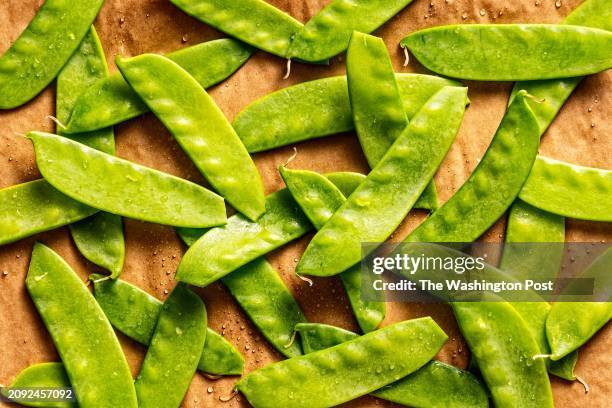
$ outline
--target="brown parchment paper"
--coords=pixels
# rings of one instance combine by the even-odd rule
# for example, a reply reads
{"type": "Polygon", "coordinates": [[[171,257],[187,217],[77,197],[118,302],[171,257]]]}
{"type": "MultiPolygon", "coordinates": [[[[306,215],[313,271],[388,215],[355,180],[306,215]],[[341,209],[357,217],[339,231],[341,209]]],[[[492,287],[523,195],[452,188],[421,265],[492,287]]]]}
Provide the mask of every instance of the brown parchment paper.
{"type": "MultiPolygon", "coordinates": [[[[33,243],[38,239],[58,251],[83,278],[97,268],[79,255],[65,227],[0,247],[0,384],[8,384],[20,370],[34,363],[59,360],[54,347],[26,292],[24,281],[33,243]]],[[[116,70],[113,61],[115,55],[131,56],[146,52],[162,53],[225,36],[188,16],[165,0],[107,0],[95,24],[112,71],[116,70]]],[[[397,72],[426,72],[414,59],[407,68],[402,66],[404,57],[397,43],[407,33],[424,27],[454,23],[558,22],[579,4],[580,0],[416,0],[374,34],[384,38],[397,72]]],[[[542,141],[541,153],[574,163],[610,169],[612,88],[611,70],[585,79],[564,107],[542,141]]],[[[460,187],[483,155],[504,112],[511,84],[468,82],[471,104],[466,113],[460,133],[435,178],[441,200],[445,201],[460,187]]],[[[173,275],[185,248],[171,228],[125,219],[127,251],[122,277],[163,300],[174,285],[173,275]]],[[[334,58],[330,66],[293,64],[290,78],[284,81],[285,61],[259,51],[236,74],[209,92],[230,120],[250,102],[270,92],[292,84],[344,72],[344,56],[334,58]]],[[[35,130],[54,131],[52,123],[45,117],[54,113],[54,85],[19,110],[0,111],[0,188],[39,178],[30,141],[15,134],[35,130]]],[[[122,157],[202,184],[204,180],[170,135],[156,118],[149,114],[116,127],[117,154],[122,157]]],[[[354,330],[358,329],[338,279],[316,279],[313,288],[292,275],[294,267],[309,239],[311,234],[269,255],[269,259],[278,270],[311,321],[327,323],[354,330]]],[[[609,324],[581,349],[577,373],[589,383],[591,391],[586,396],[580,384],[551,379],[557,407],[605,407],[612,397],[612,330],[609,324]]],[[[204,289],[195,289],[206,301],[210,326],[230,340],[246,358],[246,372],[280,359],[280,355],[269,346],[219,283],[204,289]]],[[[325,172],[343,170],[368,172],[355,134],[343,134],[297,145],[299,154],[289,167],[325,172]]],[[[449,341],[437,357],[460,367],[466,367],[469,354],[449,308],[444,305],[388,304],[387,323],[430,314],[449,335],[449,341]]],[[[249,405],[240,394],[229,402],[221,402],[220,397],[230,395],[236,376],[213,381],[197,373],[183,403],[183,407],[241,407],[249,405]]],[[[0,53],[4,52],[31,20],[43,0],[0,0],[0,53]]],[[[277,169],[292,153],[291,147],[254,155],[268,193],[283,187],[277,169]]],[[[611,224],[567,220],[568,241],[606,241],[612,238],[611,224]]],[[[330,0],[267,0],[304,23],[330,0]]],[[[138,371],[146,349],[118,333],[134,376],[138,371]]],[[[425,212],[413,211],[392,239],[402,239],[424,216],[425,212]]],[[[366,396],[344,405],[348,407],[395,406],[390,403],[366,396]]],[[[492,241],[503,240],[504,220],[500,220],[482,239],[492,241]]]]}

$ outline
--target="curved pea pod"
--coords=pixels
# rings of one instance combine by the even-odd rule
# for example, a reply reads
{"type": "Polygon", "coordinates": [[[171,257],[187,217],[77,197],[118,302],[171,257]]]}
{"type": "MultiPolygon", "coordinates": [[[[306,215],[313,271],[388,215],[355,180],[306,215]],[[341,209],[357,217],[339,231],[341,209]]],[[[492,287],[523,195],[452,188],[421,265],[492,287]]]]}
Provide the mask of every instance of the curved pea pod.
{"type": "Polygon", "coordinates": [[[137,57],[117,60],[117,64],[126,80],[152,111],[165,125],[210,184],[237,210],[252,220],[256,220],[265,210],[263,185],[256,167],[244,146],[222,112],[207,93],[189,73],[167,58],[153,54],[144,54],[137,57]]]}
{"type": "Polygon", "coordinates": [[[38,168],[51,185],[72,198],[101,210],[128,217],[163,224],[190,227],[204,227],[222,224],[226,221],[225,208],[222,198],[206,189],[189,181],[109,155],[63,137],[40,132],[31,132],[27,135],[34,143],[38,168]]]}
{"type": "MultiPolygon", "coordinates": [[[[100,129],[117,124],[147,112],[148,108],[126,82],[118,71],[104,79],[98,81],[80,95],[73,110],[64,132],[68,134],[86,132],[100,129]]],[[[183,68],[200,83],[201,87],[208,88],[224,80],[232,74],[246,62],[253,52],[252,48],[238,41],[231,39],[220,39],[202,43],[167,54],[167,58],[171,59],[183,68]]]]}
{"type": "Polygon", "coordinates": [[[402,47],[407,47],[421,64],[432,71],[445,76],[474,80],[501,81],[537,80],[583,76],[596,73],[612,67],[612,33],[600,29],[569,25],[535,24],[474,24],[472,25],[452,25],[430,28],[418,31],[407,36],[400,43],[402,47]],[[474,52],[475,46],[479,52],[474,52]]]}
{"type": "MultiPolygon", "coordinates": [[[[292,196],[317,230],[320,229],[330,219],[333,214],[346,200],[342,192],[327,178],[315,172],[300,170],[292,170],[281,167],[280,172],[292,196]]],[[[358,324],[363,332],[368,332],[377,328],[385,317],[386,307],[384,302],[365,301],[361,295],[361,275],[360,266],[356,265],[340,275],[343,284],[358,324]]],[[[351,179],[365,181],[365,176],[354,173],[346,173],[341,179],[345,181],[343,188],[351,187],[356,188],[359,184],[350,185],[351,175],[357,175],[351,179]]],[[[352,190],[345,192],[350,195],[352,190]]]]}
{"type": "MultiPolygon", "coordinates": [[[[612,302],[609,301],[610,296],[607,292],[607,302],[554,302],[546,322],[546,334],[551,351],[550,359],[557,361],[576,350],[585,343],[602,327],[612,318],[612,302]]],[[[609,277],[610,268],[612,264],[612,249],[608,248],[604,253],[596,258],[582,273],[582,277],[609,277]]]]}
{"type": "Polygon", "coordinates": [[[539,347],[531,335],[526,323],[512,306],[505,302],[498,301],[494,302],[457,302],[451,303],[461,331],[466,340],[491,393],[495,407],[553,407],[552,392],[544,361],[532,358],[539,353],[539,347]]]}
{"type": "Polygon", "coordinates": [[[81,203],[61,193],[50,185],[47,181],[40,179],[0,189],[0,245],[10,243],[25,237],[56,228],[81,220],[96,213],[98,210],[81,203]]]}
{"type": "Polygon", "coordinates": [[[313,62],[324,60],[334,56],[345,50],[348,46],[351,35],[353,31],[369,33],[375,30],[413,1],[410,0],[332,0],[328,5],[311,18],[301,30],[297,32],[291,43],[287,57],[313,62]]]}
{"type": "Polygon", "coordinates": [[[26,286],[31,297],[48,330],[61,358],[75,393],[80,408],[107,406],[138,407],[136,395],[128,364],[110,324],[95,300],[81,280],[61,257],[44,245],[36,242],[33,252],[26,280],[26,286]]]}
{"type": "MultiPolygon", "coordinates": [[[[8,391],[11,388],[21,389],[34,388],[70,388],[71,385],[62,363],[52,362],[50,363],[43,363],[35,364],[26,368],[20,372],[9,387],[0,389],[1,395],[8,399],[9,398],[8,391]]],[[[48,402],[35,401],[31,399],[11,399],[21,405],[31,407],[58,408],[70,408],[78,406],[75,402],[65,401],[48,402]]]]}
{"type": "MultiPolygon", "coordinates": [[[[434,359],[413,373],[372,393],[376,397],[404,405],[419,408],[474,408],[481,407],[485,408],[489,406],[486,392],[483,386],[473,375],[468,372],[435,360],[434,359]]],[[[303,347],[306,354],[334,346],[358,337],[355,333],[337,327],[316,323],[297,324],[295,329],[300,335],[303,347]]]]}
{"type": "Polygon", "coordinates": [[[162,307],[149,347],[134,385],[137,393],[139,407],[153,407],[157,408],[168,407],[179,407],[186,393],[194,374],[204,346],[206,334],[207,316],[204,304],[200,297],[194,293],[183,284],[178,284],[167,298],[162,307]]]}
{"type": "Polygon", "coordinates": [[[193,17],[233,37],[237,38],[258,48],[281,57],[285,57],[292,38],[303,26],[300,22],[266,2],[262,0],[235,0],[231,2],[220,0],[170,0],[174,5],[193,17]]]}
{"type": "Polygon", "coordinates": [[[303,235],[313,227],[292,198],[290,193],[284,189],[269,195],[266,199],[266,213],[255,222],[247,220],[244,216],[238,214],[229,218],[226,225],[208,231],[190,247],[181,260],[176,275],[176,279],[196,286],[204,287],[242,266],[271,251],[303,235]]]}
{"type": "MultiPolygon", "coordinates": [[[[60,123],[66,123],[74,106],[77,97],[90,86],[98,80],[108,76],[108,71],[103,50],[96,32],[92,26],[77,50],[62,69],[57,79],[56,104],[56,117],[60,123]]],[[[84,257],[90,261],[110,271],[113,278],[118,277],[122,271],[125,254],[125,247],[121,217],[116,215],[103,212],[99,212],[84,220],[70,226],[71,233],[77,247],[84,257]]],[[[112,127],[92,132],[73,135],[69,138],[109,154],[115,154],[114,134],[112,127]]],[[[62,135],[61,126],[58,126],[58,134],[62,135]]]]}
{"type": "Polygon", "coordinates": [[[244,377],[236,386],[255,408],[272,407],[327,407],[337,405],[373,391],[393,382],[417,370],[434,356],[448,338],[432,319],[428,317],[394,324],[333,347],[303,356],[293,358],[269,365],[253,372],[244,377]]]}
{"type": "Polygon", "coordinates": [[[525,92],[520,92],[508,109],[501,122],[492,141],[483,158],[468,179],[456,193],[406,238],[407,242],[470,242],[475,240],[502,216],[515,199],[528,175],[536,156],[539,143],[540,129],[536,119],[526,101],[525,92]]]}
{"type": "MultiPolygon", "coordinates": [[[[135,286],[120,279],[112,280],[105,279],[102,275],[94,275],[90,278],[94,284],[94,292],[96,300],[113,326],[127,336],[144,345],[149,345],[162,307],[162,302],[135,286]]],[[[219,375],[237,375],[243,372],[244,360],[240,353],[226,340],[212,329],[208,328],[205,343],[197,369],[207,373],[219,375]]]]}
{"type": "MultiPolygon", "coordinates": [[[[236,116],[232,125],[250,153],[268,150],[302,141],[353,130],[354,127],[349,99],[346,76],[338,76],[301,83],[279,90],[254,101],[236,116]]],[[[418,74],[396,74],[397,81],[407,117],[411,119],[428,99],[445,86],[461,86],[458,82],[438,77],[418,74]]]]}
{"type": "Polygon", "coordinates": [[[0,59],[0,109],[11,109],[24,104],[32,99],[53,80],[77,48],[96,17],[104,1],[100,0],[83,0],[75,4],[61,0],[47,0],[40,8],[26,29],[0,59]]]}
{"type": "Polygon", "coordinates": [[[564,21],[565,24],[582,25],[612,31],[612,11],[607,0],[586,0],[579,5],[564,21]]]}
{"type": "Polygon", "coordinates": [[[263,335],[279,352],[289,358],[301,355],[302,351],[298,343],[291,340],[295,324],[306,322],[305,316],[297,303],[277,273],[263,257],[246,265],[226,276],[222,280],[223,284],[229,289],[231,293],[263,335]]]}
{"type": "Polygon", "coordinates": [[[399,225],[430,181],[451,145],[459,129],[464,113],[467,92],[466,88],[445,87],[430,99],[413,119],[378,164],[369,174],[366,179],[349,197],[311,241],[296,268],[296,273],[320,276],[328,276],[337,274],[346,270],[360,261],[362,254],[361,242],[383,242],[399,225]]]}
{"type": "MultiPolygon", "coordinates": [[[[349,97],[355,129],[364,153],[370,167],[374,168],[386,153],[408,124],[408,119],[404,109],[403,104],[391,62],[384,43],[382,39],[358,32],[353,32],[347,53],[347,74],[349,97]]],[[[425,208],[435,209],[437,205],[437,194],[433,180],[424,191],[418,202],[425,208]]]]}
{"type": "Polygon", "coordinates": [[[559,360],[555,361],[550,360],[548,366],[548,371],[552,374],[560,378],[570,381],[574,381],[578,379],[578,378],[574,371],[576,365],[578,360],[578,350],[576,350],[571,353],[567,355],[559,360]]]}
{"type": "Polygon", "coordinates": [[[533,206],[552,213],[574,218],[596,221],[612,221],[612,205],[609,199],[612,193],[612,171],[575,165],[541,156],[538,156],[528,177],[519,194],[519,198],[533,206]]]}

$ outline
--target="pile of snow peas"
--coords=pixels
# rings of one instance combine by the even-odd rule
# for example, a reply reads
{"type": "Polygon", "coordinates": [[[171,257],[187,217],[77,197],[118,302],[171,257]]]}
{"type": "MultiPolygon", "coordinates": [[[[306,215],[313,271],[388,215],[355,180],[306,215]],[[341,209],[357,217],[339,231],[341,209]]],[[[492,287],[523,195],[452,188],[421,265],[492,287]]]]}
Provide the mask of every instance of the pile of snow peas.
{"type": "MultiPolygon", "coordinates": [[[[0,58],[0,110],[14,109],[24,105],[55,81],[57,134],[29,131],[41,179],[0,189],[0,246],[67,225],[80,254],[109,274],[93,273],[85,284],[60,254],[41,242],[34,243],[25,286],[62,361],[26,366],[0,394],[28,407],[180,407],[197,371],[217,376],[241,376],[234,387],[255,407],[331,407],[367,395],[412,407],[554,407],[549,375],[584,382],[575,372],[579,349],[612,319],[612,301],[586,302],[451,302],[452,311],[471,352],[470,372],[434,359],[449,337],[430,316],[388,323],[384,299],[364,300],[361,290],[362,243],[385,243],[413,208],[425,209],[429,215],[403,242],[476,242],[495,222],[507,216],[506,242],[565,242],[565,218],[612,223],[612,171],[564,162],[538,154],[541,138],[582,78],[612,68],[612,4],[607,0],[586,0],[560,24],[471,24],[436,26],[410,33],[398,43],[432,74],[395,73],[384,40],[370,34],[408,6],[413,0],[332,0],[305,24],[262,0],[170,0],[175,7],[234,38],[213,40],[162,55],[146,54],[116,59],[118,72],[110,75],[100,39],[93,25],[104,0],[46,0],[23,33],[0,58]],[[506,111],[482,159],[461,188],[440,206],[434,176],[454,143],[470,103],[464,81],[515,81],[506,111]],[[257,49],[300,64],[329,64],[332,58],[346,51],[346,75],[299,83],[254,100],[230,122],[205,89],[224,81],[244,65],[257,49]],[[173,227],[187,247],[175,274],[176,285],[163,302],[120,278],[126,257],[123,217],[173,227]],[[354,132],[370,170],[367,174],[348,172],[321,173],[282,165],[277,171],[287,187],[267,195],[252,154],[344,132],[354,132]],[[312,231],[313,236],[295,267],[296,276],[340,277],[361,334],[311,321],[265,256],[312,231]],[[116,156],[114,126],[150,111],[166,127],[206,181],[205,186],[116,156]],[[222,335],[209,328],[204,300],[189,285],[204,287],[220,281],[283,360],[245,372],[244,356],[222,335]],[[76,400],[50,403],[10,397],[10,389],[72,388],[76,400]],[[134,380],[115,330],[145,346],[148,350],[134,380]],[[226,204],[237,212],[228,217],[226,204]]],[[[561,267],[561,250],[525,257],[506,248],[498,268],[520,278],[561,267]]],[[[612,263],[610,247],[584,271],[606,273],[612,263]]]]}

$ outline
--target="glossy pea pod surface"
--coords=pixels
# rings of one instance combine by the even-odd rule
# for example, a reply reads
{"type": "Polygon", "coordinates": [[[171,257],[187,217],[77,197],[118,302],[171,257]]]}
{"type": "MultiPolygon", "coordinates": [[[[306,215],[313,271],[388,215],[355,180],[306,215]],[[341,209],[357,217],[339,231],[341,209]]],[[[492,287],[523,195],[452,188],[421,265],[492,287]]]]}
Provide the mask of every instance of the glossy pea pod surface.
{"type": "MultiPolygon", "coordinates": [[[[49,363],[41,363],[30,366],[21,371],[13,381],[9,387],[2,388],[0,394],[8,399],[9,397],[9,389],[13,388],[16,389],[41,388],[49,389],[52,388],[69,388],[72,386],[62,363],[51,362],[49,363]]],[[[14,398],[10,400],[18,403],[23,406],[31,407],[52,408],[70,408],[77,407],[76,402],[70,401],[37,401],[30,398],[14,398]]]]}
{"type": "Polygon", "coordinates": [[[352,31],[359,31],[365,33],[370,33],[382,25],[409,4],[413,0],[333,0],[309,20],[301,30],[296,34],[291,43],[287,57],[312,62],[320,61],[334,56],[345,50],[348,46],[352,31]]]}
{"type": "Polygon", "coordinates": [[[40,179],[0,189],[0,245],[7,244],[37,233],[46,231],[79,221],[96,213],[98,210],[76,201],[53,188],[47,181],[40,179]]]}
{"type": "MultiPolygon", "coordinates": [[[[347,76],[349,96],[354,126],[365,156],[370,167],[374,168],[407,126],[408,120],[403,104],[391,62],[384,43],[382,39],[358,32],[353,32],[347,53],[347,76]]],[[[432,203],[431,209],[437,208],[437,193],[432,180],[417,203],[432,203]]]]}
{"type": "Polygon", "coordinates": [[[349,197],[311,241],[296,268],[296,273],[320,276],[331,276],[346,270],[360,261],[362,254],[361,242],[382,242],[397,228],[431,179],[452,143],[462,121],[467,95],[466,88],[445,87],[431,98],[417,114],[366,179],[349,197]]]}
{"type": "Polygon", "coordinates": [[[26,287],[51,336],[61,358],[77,398],[80,407],[111,407],[116,406],[136,408],[138,406],[133,382],[128,365],[118,340],[110,324],[88,289],[62,258],[46,246],[36,242],[26,279],[26,287]]]}
{"type": "MultiPolygon", "coordinates": [[[[418,408],[485,408],[489,406],[487,395],[483,386],[473,375],[468,372],[435,360],[428,363],[413,373],[372,393],[376,397],[407,406],[418,408]]],[[[305,354],[325,349],[358,337],[357,334],[337,327],[316,323],[305,323],[296,325],[296,330],[300,335],[305,354]]]]}
{"type": "Polygon", "coordinates": [[[195,18],[253,46],[281,57],[286,57],[290,43],[295,34],[301,30],[303,25],[292,17],[262,0],[234,0],[230,2],[222,0],[170,0],[174,5],[195,18]]]}
{"type": "MultiPolygon", "coordinates": [[[[144,345],[149,345],[157,322],[162,309],[162,302],[135,286],[120,279],[114,280],[103,279],[103,275],[92,275],[91,279],[94,283],[94,292],[96,300],[113,326],[127,336],[144,345]]],[[[218,375],[237,375],[243,372],[244,360],[240,353],[226,340],[213,330],[208,327],[204,346],[198,365],[198,369],[206,373],[218,375]]]]}
{"type": "Polygon", "coordinates": [[[38,168],[48,182],[63,193],[81,202],[111,213],[162,224],[190,227],[204,227],[222,224],[226,221],[225,209],[223,199],[205,188],[186,180],[109,155],[63,137],[40,132],[30,132],[28,136],[34,143],[38,168]]]}
{"type": "Polygon", "coordinates": [[[32,99],[54,79],[79,45],[99,12],[104,0],[83,0],[76,3],[64,0],[47,0],[40,8],[26,29],[0,59],[0,109],[11,109],[24,104],[32,99]]]}
{"type": "Polygon", "coordinates": [[[569,25],[535,24],[475,24],[471,25],[453,25],[430,28],[418,31],[409,35],[401,41],[402,47],[407,47],[421,64],[432,71],[450,77],[474,80],[493,81],[508,81],[537,80],[583,76],[606,70],[612,66],[612,33],[600,29],[569,25]]]}
{"type": "Polygon", "coordinates": [[[527,324],[510,304],[502,301],[493,301],[489,302],[454,302],[452,306],[460,328],[465,338],[491,393],[495,407],[553,407],[552,393],[545,363],[542,359],[533,359],[539,352],[538,344],[531,335],[527,324]]]}
{"type": "Polygon", "coordinates": [[[255,408],[270,407],[330,407],[357,398],[402,378],[418,369],[433,357],[447,340],[447,336],[431,318],[427,317],[394,324],[333,347],[303,356],[293,358],[266,366],[247,375],[236,386],[255,408]]]}
{"type": "MultiPolygon", "coordinates": [[[[323,227],[333,214],[346,200],[343,192],[324,176],[312,171],[292,170],[281,167],[280,172],[292,196],[317,230],[323,227]]],[[[386,309],[385,303],[363,300],[361,294],[361,272],[359,264],[340,274],[341,279],[357,322],[363,332],[368,332],[377,328],[385,317],[386,309]]],[[[341,173],[343,187],[348,196],[366,177],[357,173],[341,173]],[[350,181],[351,174],[354,178],[350,181]]]]}
{"type": "Polygon", "coordinates": [[[251,221],[239,214],[230,217],[224,226],[211,229],[199,238],[188,250],[181,260],[176,275],[176,279],[196,286],[204,287],[242,266],[271,251],[303,235],[313,227],[285,188],[267,196],[266,201],[266,213],[256,221],[251,221]]]}
{"type": "Polygon", "coordinates": [[[515,199],[529,173],[536,155],[539,143],[540,129],[535,117],[527,104],[523,93],[519,93],[504,116],[490,145],[481,161],[469,178],[455,194],[406,238],[407,242],[470,242],[475,240],[503,215],[515,199]]]}
{"type": "Polygon", "coordinates": [[[148,350],[141,367],[139,375],[134,384],[138,398],[138,406],[142,408],[171,408],[180,406],[194,375],[204,347],[206,334],[207,316],[204,304],[200,297],[193,292],[185,285],[179,284],[174,289],[163,304],[148,350]]]}
{"type": "MultiPolygon", "coordinates": [[[[67,134],[93,131],[117,124],[147,112],[148,108],[126,82],[118,71],[104,79],[99,80],[79,96],[66,127],[63,131],[67,134]]],[[[202,87],[207,88],[220,82],[232,74],[247,61],[254,51],[251,47],[233,39],[220,39],[206,42],[169,53],[166,56],[187,71],[202,87]]]]}
{"type": "Polygon", "coordinates": [[[304,314],[278,274],[264,258],[260,258],[223,277],[222,281],[243,309],[269,342],[282,354],[289,358],[301,355],[302,351],[298,342],[292,341],[292,335],[295,325],[306,321],[304,314]]]}
{"type": "MultiPolygon", "coordinates": [[[[67,123],[77,97],[95,82],[109,75],[103,50],[93,25],[77,50],[62,69],[57,79],[56,102],[56,117],[60,123],[67,123]]],[[[119,276],[123,267],[125,252],[125,246],[122,221],[120,216],[104,212],[99,212],[84,220],[70,226],[71,233],[77,247],[84,257],[90,261],[110,271],[113,278],[119,276]]],[[[72,135],[71,138],[84,144],[109,154],[115,154],[114,133],[112,127],[92,132],[72,135]]],[[[62,126],[58,125],[58,134],[62,135],[62,126]]]]}
{"type": "Polygon", "coordinates": [[[263,186],[259,174],[251,157],[220,109],[196,80],[177,64],[165,57],[153,54],[145,54],[129,59],[118,59],[117,64],[126,80],[152,111],[165,125],[210,184],[237,210],[252,220],[256,220],[265,210],[263,186]]]}
{"type": "Polygon", "coordinates": [[[612,171],[575,165],[542,156],[538,156],[528,177],[519,194],[520,199],[536,207],[546,211],[568,217],[596,221],[612,221],[612,203],[609,198],[612,194],[612,171]]]}

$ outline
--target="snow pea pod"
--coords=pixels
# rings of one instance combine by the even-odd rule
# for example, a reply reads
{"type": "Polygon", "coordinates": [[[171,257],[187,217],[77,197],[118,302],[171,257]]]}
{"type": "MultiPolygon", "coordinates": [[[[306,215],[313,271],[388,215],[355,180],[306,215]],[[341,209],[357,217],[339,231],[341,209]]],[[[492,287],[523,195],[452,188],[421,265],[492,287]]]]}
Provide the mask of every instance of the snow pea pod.
{"type": "Polygon", "coordinates": [[[609,199],[612,192],[612,171],[575,165],[542,156],[538,156],[524,185],[519,194],[519,198],[533,206],[552,213],[574,218],[596,221],[612,221],[612,204],[609,199]]]}
{"type": "MultiPolygon", "coordinates": [[[[2,388],[2,395],[8,399],[8,389],[13,388],[17,389],[38,388],[43,388],[47,389],[54,388],[70,388],[71,385],[62,363],[53,362],[49,363],[43,363],[35,364],[26,368],[19,373],[8,388],[2,388]]],[[[70,408],[78,406],[75,402],[67,401],[45,402],[28,399],[12,399],[10,400],[16,402],[21,405],[31,407],[58,408],[70,408]]]]}
{"type": "Polygon", "coordinates": [[[237,210],[252,220],[259,218],[265,209],[263,185],[256,167],[244,146],[218,106],[194,78],[177,64],[165,57],[153,54],[144,54],[137,57],[117,60],[117,65],[125,78],[132,88],[170,131],[181,146],[210,184],[237,210]]]}
{"type": "MultiPolygon", "coordinates": [[[[329,179],[315,172],[300,170],[292,170],[281,167],[280,172],[292,196],[317,230],[323,227],[333,214],[346,200],[345,196],[329,179]]],[[[384,302],[366,301],[361,297],[361,274],[360,265],[356,265],[344,272],[340,276],[355,317],[359,326],[363,332],[368,332],[377,328],[385,317],[386,309],[384,302]]],[[[343,187],[354,187],[344,194],[350,195],[354,189],[358,187],[358,183],[351,186],[347,184],[343,187]]],[[[354,173],[347,173],[357,175],[356,180],[365,180],[365,176],[354,173]]],[[[348,178],[345,173],[344,180],[348,178]]]]}
{"type": "Polygon", "coordinates": [[[167,298],[163,305],[146,355],[134,385],[137,393],[139,407],[171,408],[180,406],[193,377],[204,346],[206,334],[207,316],[205,306],[201,298],[189,289],[186,285],[178,284],[167,298]]]}
{"type": "MultiPolygon", "coordinates": [[[[558,302],[554,303],[546,321],[546,334],[551,351],[551,360],[556,361],[576,350],[585,343],[602,327],[612,319],[612,302],[558,302]]],[[[609,248],[592,263],[583,273],[588,277],[597,270],[603,275],[609,275],[610,267],[612,263],[612,249],[609,248]]]]}
{"type": "Polygon", "coordinates": [[[533,360],[533,356],[539,353],[539,347],[530,333],[528,326],[515,309],[507,302],[496,301],[492,302],[454,302],[452,306],[460,328],[465,338],[492,395],[493,401],[496,407],[553,407],[552,393],[544,361],[540,359],[533,360]]]}
{"type": "Polygon", "coordinates": [[[27,135],[34,143],[38,168],[48,182],[63,193],[79,201],[108,212],[133,218],[170,225],[193,227],[205,227],[224,223],[226,219],[224,203],[222,198],[202,187],[189,181],[106,154],[66,138],[41,132],[31,132],[27,135]]]}
{"type": "Polygon", "coordinates": [[[0,59],[0,109],[11,109],[24,104],[32,99],[54,79],[76,49],[94,21],[104,1],[100,0],[85,0],[75,3],[62,0],[47,0],[40,8],[26,29],[0,59]]]}
{"type": "Polygon", "coordinates": [[[475,240],[502,216],[515,199],[529,173],[536,155],[539,143],[540,129],[536,119],[525,99],[525,92],[520,92],[508,109],[492,141],[483,158],[468,179],[456,193],[406,238],[407,242],[470,242],[475,240]]]}
{"type": "MultiPolygon", "coordinates": [[[[353,130],[354,126],[348,93],[346,76],[337,76],[302,83],[279,90],[254,101],[236,116],[233,122],[233,126],[250,153],[268,150],[306,140],[353,130]]],[[[428,99],[445,86],[461,86],[458,82],[438,77],[418,74],[396,74],[397,81],[407,117],[411,119],[428,99]]]]}
{"type": "Polygon", "coordinates": [[[283,189],[267,196],[266,201],[266,211],[262,217],[254,222],[247,219],[239,213],[229,218],[224,226],[211,229],[207,232],[190,247],[181,260],[176,275],[176,279],[197,286],[204,287],[238,268],[308,232],[312,227],[287,190],[283,189]]]}
{"type": "MultiPolygon", "coordinates": [[[[162,308],[162,302],[135,286],[121,279],[113,280],[102,280],[103,276],[93,274],[91,279],[94,283],[94,292],[96,300],[113,326],[127,336],[144,345],[149,345],[162,308]]],[[[226,340],[214,330],[208,328],[202,354],[197,368],[206,373],[221,375],[238,375],[243,372],[244,360],[240,353],[226,340]]]]}
{"type": "Polygon", "coordinates": [[[320,276],[330,276],[344,271],[360,261],[362,254],[361,242],[382,242],[397,228],[431,179],[453,142],[462,120],[466,102],[467,88],[445,87],[431,98],[423,107],[377,165],[369,174],[366,179],[334,214],[312,239],[296,268],[296,273],[320,276]]]}
{"type": "MultiPolygon", "coordinates": [[[[108,76],[108,71],[103,50],[94,27],[92,26],[77,50],[60,72],[57,78],[56,105],[56,116],[60,123],[67,123],[69,117],[78,96],[90,86],[98,80],[108,76]]],[[[77,247],[86,259],[110,271],[111,277],[115,278],[119,276],[123,267],[125,249],[122,220],[119,216],[103,212],[99,212],[84,220],[70,226],[71,233],[77,247]]],[[[115,154],[114,133],[112,127],[92,132],[73,135],[69,138],[109,154],[115,154]]],[[[58,126],[58,134],[62,135],[61,126],[58,126]]]]}
{"type": "MultiPolygon", "coordinates": [[[[486,391],[476,377],[468,372],[438,361],[434,359],[413,373],[372,393],[373,396],[407,406],[418,408],[472,408],[489,406],[486,391]]],[[[295,329],[299,334],[306,354],[331,347],[359,337],[357,334],[337,327],[316,323],[297,324],[295,329]]]]}
{"type": "Polygon", "coordinates": [[[430,317],[401,322],[386,327],[333,347],[303,356],[293,358],[266,366],[247,375],[236,386],[255,408],[270,407],[327,407],[337,405],[373,391],[393,382],[415,371],[428,362],[442,346],[448,337],[430,317]]]}
{"type": "Polygon", "coordinates": [[[600,29],[569,25],[537,24],[474,24],[472,25],[452,25],[430,28],[418,31],[407,36],[400,43],[402,47],[407,47],[424,66],[432,71],[445,76],[474,80],[503,81],[537,80],[583,76],[606,70],[612,66],[612,33],[600,29]]]}
{"type": "MultiPolygon", "coordinates": [[[[77,100],[64,133],[77,133],[93,131],[117,124],[147,112],[148,108],[140,99],[125,81],[121,74],[117,72],[104,79],[99,80],[79,96],[77,100]]],[[[170,53],[165,56],[177,63],[199,82],[202,87],[208,88],[224,80],[244,64],[253,53],[253,48],[238,41],[231,39],[221,39],[206,42],[170,53]]]]}
{"type": "Polygon", "coordinates": [[[278,56],[285,58],[291,41],[295,34],[302,29],[303,25],[292,17],[262,0],[235,0],[228,2],[221,0],[170,0],[174,5],[193,17],[253,46],[278,56]]]}
{"type": "Polygon", "coordinates": [[[292,342],[291,338],[295,325],[306,321],[304,314],[291,294],[272,266],[264,258],[260,258],[223,277],[221,280],[267,340],[282,354],[289,358],[301,355],[302,351],[298,342],[292,342]]]}
{"type": "Polygon", "coordinates": [[[413,0],[333,0],[308,21],[301,30],[299,30],[293,39],[289,48],[287,57],[312,62],[320,61],[335,56],[346,49],[353,31],[369,33],[375,30],[409,4],[413,0]]]}
{"type": "Polygon", "coordinates": [[[61,193],[50,185],[47,181],[40,179],[0,189],[0,245],[10,243],[25,237],[56,228],[78,221],[95,214],[98,210],[81,203],[61,193]]]}
{"type": "MultiPolygon", "coordinates": [[[[408,124],[408,119],[404,109],[391,62],[384,43],[382,39],[357,32],[353,32],[347,53],[347,76],[349,97],[355,130],[370,168],[374,168],[408,124]]],[[[433,180],[424,191],[418,202],[426,203],[433,203],[432,209],[437,208],[437,194],[433,180]]]]}
{"type": "Polygon", "coordinates": [[[137,407],[136,393],[127,362],[111,326],[93,297],[80,279],[62,258],[46,246],[36,242],[34,247],[26,280],[26,287],[51,336],[61,358],[76,395],[79,406],[84,408],[106,406],[137,407]]]}

